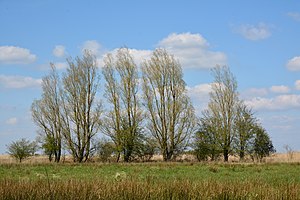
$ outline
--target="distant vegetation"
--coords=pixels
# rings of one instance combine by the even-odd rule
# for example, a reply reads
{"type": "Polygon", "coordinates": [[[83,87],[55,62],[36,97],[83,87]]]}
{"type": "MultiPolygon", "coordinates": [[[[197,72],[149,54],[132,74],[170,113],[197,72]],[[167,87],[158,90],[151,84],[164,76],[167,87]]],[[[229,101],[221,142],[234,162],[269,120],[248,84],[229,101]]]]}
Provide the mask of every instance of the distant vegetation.
{"type": "MultiPolygon", "coordinates": [[[[218,160],[222,157],[227,162],[230,155],[238,156],[242,162],[245,158],[261,160],[275,151],[270,138],[250,108],[241,100],[237,90],[237,81],[227,66],[217,66],[211,71],[215,81],[211,84],[210,100],[206,109],[197,117],[191,101],[187,94],[186,85],[183,79],[183,73],[180,63],[164,49],[158,49],[154,50],[151,57],[143,61],[140,67],[136,65],[129,49],[121,48],[114,54],[108,54],[104,59],[104,66],[99,69],[96,57],[86,50],[82,58],[68,59],[68,67],[63,74],[56,70],[55,65],[51,63],[51,70],[48,75],[43,78],[41,98],[32,103],[32,117],[38,128],[38,142],[50,161],[61,162],[62,152],[67,151],[72,157],[74,162],[85,162],[96,156],[102,161],[109,161],[111,156],[115,157],[117,162],[146,161],[150,160],[154,154],[161,154],[164,161],[171,161],[183,153],[192,153],[200,160],[218,160]],[[99,140],[99,133],[106,135],[99,140]],[[102,79],[100,80],[101,71],[102,71],[102,79]]],[[[25,145],[22,150],[26,150],[25,145]]],[[[19,157],[20,161],[24,158],[19,157]]]]}

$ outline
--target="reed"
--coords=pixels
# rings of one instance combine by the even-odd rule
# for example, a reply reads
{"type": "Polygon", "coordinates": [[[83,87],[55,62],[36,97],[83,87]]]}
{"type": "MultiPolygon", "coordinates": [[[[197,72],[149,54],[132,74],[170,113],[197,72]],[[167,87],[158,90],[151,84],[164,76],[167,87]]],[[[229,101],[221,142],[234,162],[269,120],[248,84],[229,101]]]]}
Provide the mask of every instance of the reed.
{"type": "Polygon", "coordinates": [[[0,181],[0,189],[1,199],[43,199],[47,200],[60,199],[143,199],[300,199],[300,184],[284,184],[278,187],[271,186],[267,184],[259,182],[219,182],[214,180],[193,182],[189,181],[167,181],[155,182],[150,180],[141,182],[135,180],[109,181],[94,180],[94,181],[69,180],[59,181],[52,181],[49,190],[47,180],[31,181],[33,180],[20,180],[18,181],[7,179],[0,181]]]}

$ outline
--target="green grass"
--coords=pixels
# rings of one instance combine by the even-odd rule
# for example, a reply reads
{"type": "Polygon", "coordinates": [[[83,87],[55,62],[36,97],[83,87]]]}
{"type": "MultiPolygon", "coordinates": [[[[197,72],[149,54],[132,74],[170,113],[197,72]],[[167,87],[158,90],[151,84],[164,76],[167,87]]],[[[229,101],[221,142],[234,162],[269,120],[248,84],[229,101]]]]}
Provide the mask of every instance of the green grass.
{"type": "Polygon", "coordinates": [[[72,179],[85,180],[98,179],[110,181],[110,180],[114,180],[117,173],[126,174],[127,178],[139,180],[145,180],[150,177],[161,181],[174,180],[183,180],[181,179],[192,181],[206,180],[227,181],[236,181],[259,180],[266,183],[275,184],[285,183],[287,182],[300,183],[300,164],[290,164],[286,163],[278,164],[212,164],[190,163],[133,163],[129,164],[123,163],[114,163],[112,164],[39,164],[35,165],[31,164],[18,164],[0,165],[0,180],[10,178],[8,179],[18,180],[24,178],[32,180],[39,179],[46,176],[46,172],[48,173],[48,177],[56,179],[72,179]]]}
{"type": "Polygon", "coordinates": [[[156,199],[162,197],[161,199],[182,199],[182,194],[189,199],[227,199],[300,199],[300,163],[289,164],[287,163],[265,164],[253,164],[181,163],[113,163],[111,164],[11,164],[0,165],[0,199],[20,199],[24,198],[35,199],[73,199],[76,197],[81,197],[78,199],[100,199],[104,198],[117,199],[156,199]],[[35,196],[19,196],[27,194],[35,196]]]}

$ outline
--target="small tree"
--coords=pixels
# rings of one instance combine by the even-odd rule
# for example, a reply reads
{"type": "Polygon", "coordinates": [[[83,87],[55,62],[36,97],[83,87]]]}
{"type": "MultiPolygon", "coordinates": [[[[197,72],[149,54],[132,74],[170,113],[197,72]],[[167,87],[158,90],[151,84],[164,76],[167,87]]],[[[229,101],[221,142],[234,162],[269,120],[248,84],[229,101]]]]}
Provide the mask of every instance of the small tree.
{"type": "Polygon", "coordinates": [[[21,163],[23,159],[25,159],[31,156],[36,152],[37,148],[37,144],[34,142],[29,142],[31,141],[24,139],[26,138],[21,138],[23,139],[13,142],[7,146],[8,150],[7,154],[8,153],[11,156],[15,158],[21,163]]]}
{"type": "Polygon", "coordinates": [[[255,136],[253,149],[255,157],[260,160],[261,162],[263,158],[270,155],[271,153],[275,153],[276,151],[274,147],[270,138],[265,129],[258,125],[255,128],[255,136]]]}
{"type": "Polygon", "coordinates": [[[145,137],[142,141],[140,141],[137,145],[136,155],[141,161],[146,162],[150,161],[153,156],[157,150],[157,141],[153,138],[149,138],[145,137]]]}
{"type": "Polygon", "coordinates": [[[220,155],[222,152],[221,146],[218,142],[218,136],[217,134],[218,128],[215,124],[217,119],[213,117],[209,111],[210,110],[205,110],[202,112],[203,116],[199,122],[199,128],[197,132],[195,134],[195,152],[196,156],[199,161],[207,160],[209,156],[212,161],[213,161],[217,159],[220,155]]]}
{"type": "Polygon", "coordinates": [[[115,153],[116,153],[116,148],[115,144],[111,141],[108,140],[104,138],[103,138],[99,140],[97,147],[97,153],[99,157],[100,161],[105,162],[110,161],[110,157],[115,153]]]}
{"type": "Polygon", "coordinates": [[[243,161],[246,155],[249,154],[253,145],[254,139],[254,134],[255,128],[257,125],[258,120],[255,118],[253,113],[251,109],[246,106],[243,102],[240,102],[237,109],[237,114],[235,120],[235,128],[236,134],[234,139],[234,143],[236,151],[239,155],[240,159],[240,161],[243,161]]]}

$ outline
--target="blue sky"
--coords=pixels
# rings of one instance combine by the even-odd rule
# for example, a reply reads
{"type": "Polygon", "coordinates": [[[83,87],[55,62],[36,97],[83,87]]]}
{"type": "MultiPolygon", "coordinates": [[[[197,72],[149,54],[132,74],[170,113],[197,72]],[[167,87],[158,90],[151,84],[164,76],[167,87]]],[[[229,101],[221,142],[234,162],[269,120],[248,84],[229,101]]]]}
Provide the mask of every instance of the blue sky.
{"type": "Polygon", "coordinates": [[[164,47],[179,59],[184,70],[188,92],[192,99],[199,115],[206,106],[212,78],[209,69],[217,65],[228,65],[237,78],[240,94],[247,104],[252,107],[259,119],[270,135],[277,150],[282,152],[287,144],[295,150],[300,150],[300,2],[289,0],[285,1],[273,0],[260,1],[256,0],[248,1],[231,0],[227,1],[182,1],[170,0],[160,1],[156,0],[148,1],[123,1],[119,0],[103,1],[89,0],[85,1],[31,0],[26,1],[8,0],[0,0],[0,140],[0,153],[5,153],[7,144],[14,140],[24,137],[34,139],[36,135],[36,128],[31,118],[30,107],[33,100],[40,97],[41,93],[40,85],[42,77],[48,73],[50,61],[55,63],[61,72],[66,66],[65,58],[80,56],[83,49],[88,49],[95,53],[101,68],[103,55],[125,45],[130,49],[135,58],[137,63],[150,56],[151,51],[158,47],[164,47]]]}

